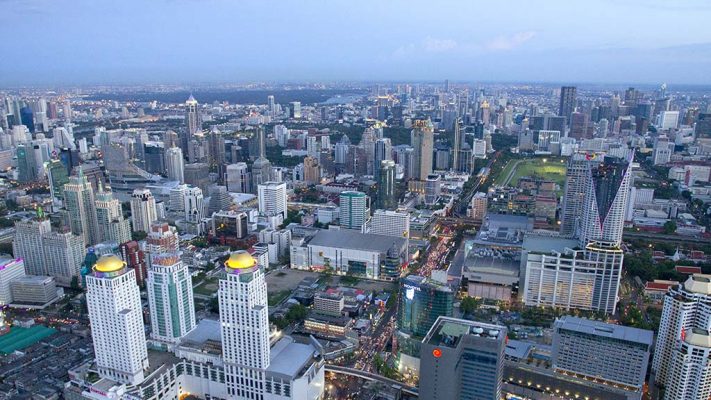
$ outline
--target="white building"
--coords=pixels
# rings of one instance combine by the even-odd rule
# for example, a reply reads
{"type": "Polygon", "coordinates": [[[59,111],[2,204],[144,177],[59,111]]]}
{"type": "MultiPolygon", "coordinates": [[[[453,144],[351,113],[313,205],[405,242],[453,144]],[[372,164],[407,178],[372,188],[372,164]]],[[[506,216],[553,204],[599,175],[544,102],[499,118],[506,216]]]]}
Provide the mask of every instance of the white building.
{"type": "Polygon", "coordinates": [[[236,193],[251,193],[250,187],[249,170],[247,164],[243,162],[240,162],[235,164],[231,164],[226,167],[226,178],[225,180],[228,191],[236,193]]]}
{"type": "Polygon", "coordinates": [[[130,202],[131,208],[132,227],[133,231],[138,231],[149,232],[151,223],[158,220],[155,199],[149,189],[135,189],[132,194],[130,202]]]}
{"type": "Polygon", "coordinates": [[[674,400],[678,399],[693,400],[706,400],[711,398],[711,336],[707,329],[694,328],[682,331],[679,342],[672,352],[670,368],[674,377],[668,380],[665,393],[664,400],[674,400]]]}
{"type": "Polygon", "coordinates": [[[188,185],[182,184],[170,189],[169,195],[169,209],[176,212],[184,211],[184,197],[185,193],[188,189],[188,185]]]}
{"type": "Polygon", "coordinates": [[[21,257],[14,259],[8,259],[0,260],[0,305],[4,306],[13,302],[11,287],[11,282],[19,278],[26,276],[24,263],[21,257]]]}
{"type": "Polygon", "coordinates": [[[164,253],[151,256],[151,265],[148,271],[147,284],[151,325],[152,330],[151,337],[158,340],[171,343],[176,343],[196,326],[192,282],[191,276],[187,266],[181,261],[179,253],[164,253]]]}
{"type": "Polygon", "coordinates": [[[189,186],[183,193],[183,209],[185,213],[185,220],[192,224],[199,224],[205,216],[205,207],[202,189],[197,187],[189,186]]]}
{"type": "Polygon", "coordinates": [[[99,191],[96,196],[96,207],[97,221],[99,228],[100,242],[115,242],[120,244],[131,240],[131,228],[129,220],[124,219],[123,214],[122,206],[118,199],[114,198],[112,192],[108,191],[99,191]]]}
{"type": "Polygon", "coordinates": [[[345,191],[340,193],[339,217],[340,221],[340,225],[342,228],[362,231],[365,227],[369,217],[370,212],[369,203],[369,198],[365,193],[356,191],[345,191]]]}
{"type": "Polygon", "coordinates": [[[15,257],[22,258],[28,273],[32,275],[48,275],[48,271],[43,244],[43,235],[52,231],[50,219],[40,218],[35,219],[25,220],[16,222],[15,227],[15,234],[13,242],[13,253],[15,257]]]}
{"type": "Polygon", "coordinates": [[[674,142],[670,142],[669,139],[665,137],[659,137],[656,142],[653,150],[652,159],[654,165],[662,165],[668,163],[671,159],[674,152],[674,142]]]}
{"type": "Polygon", "coordinates": [[[657,122],[657,126],[659,130],[666,130],[673,129],[677,128],[678,124],[679,116],[679,111],[662,111],[658,116],[657,122]]]}
{"type": "Polygon", "coordinates": [[[166,174],[169,179],[175,181],[179,181],[181,184],[184,183],[184,159],[182,151],[180,147],[172,147],[165,150],[165,160],[166,174]]]}
{"type": "Polygon", "coordinates": [[[695,329],[702,329],[707,335],[710,329],[709,320],[711,313],[711,275],[693,274],[683,284],[670,288],[664,298],[664,304],[655,347],[655,351],[652,364],[652,371],[655,375],[656,383],[667,387],[667,395],[674,386],[673,393],[691,393],[688,386],[691,380],[704,387],[705,395],[694,396],[666,397],[664,399],[709,399],[711,388],[706,370],[708,366],[698,366],[690,369],[688,364],[703,364],[697,359],[692,359],[699,355],[707,354],[708,349],[688,342],[684,344],[684,336],[689,336],[689,331],[695,329]],[[699,348],[699,352],[693,357],[683,355],[695,346],[699,348]],[[708,378],[704,380],[698,379],[704,376],[708,378]]]}
{"type": "Polygon", "coordinates": [[[287,216],[287,200],[286,185],[285,183],[271,182],[266,182],[263,184],[258,185],[258,208],[260,213],[267,216],[271,215],[282,214],[285,219],[287,216]]]}
{"type": "Polygon", "coordinates": [[[410,213],[403,211],[404,212],[385,210],[375,210],[371,219],[369,233],[379,235],[391,236],[405,238],[409,238],[410,224],[410,213]]]}
{"type": "Polygon", "coordinates": [[[81,278],[81,269],[86,253],[85,244],[83,238],[70,232],[50,232],[42,235],[42,241],[46,270],[46,274],[55,278],[58,284],[65,286],[71,286],[73,280],[77,280],[77,284],[81,278]]]}
{"type": "Polygon", "coordinates": [[[135,385],[145,380],[144,371],[149,367],[141,301],[139,288],[136,282],[135,271],[127,268],[126,263],[114,255],[103,255],[96,263],[91,274],[86,276],[87,291],[86,296],[96,362],[100,376],[126,384],[135,385]]]}

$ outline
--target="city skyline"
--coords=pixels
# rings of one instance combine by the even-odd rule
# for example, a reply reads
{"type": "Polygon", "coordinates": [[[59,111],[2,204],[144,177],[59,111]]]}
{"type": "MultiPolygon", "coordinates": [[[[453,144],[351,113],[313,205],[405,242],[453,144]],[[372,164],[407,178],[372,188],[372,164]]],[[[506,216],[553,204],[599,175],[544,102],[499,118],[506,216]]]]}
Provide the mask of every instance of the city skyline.
{"type": "Polygon", "coordinates": [[[342,13],[342,3],[303,2],[297,6],[278,7],[260,2],[190,1],[186,0],[143,3],[97,4],[85,1],[5,0],[0,3],[5,11],[0,18],[0,35],[20,38],[0,43],[2,54],[32,54],[32,57],[18,57],[0,67],[0,85],[213,82],[238,82],[268,80],[313,81],[441,80],[494,82],[563,82],[711,84],[711,80],[705,72],[710,64],[711,34],[705,28],[711,9],[707,4],[693,0],[678,3],[629,1],[582,4],[553,1],[532,4],[521,0],[502,4],[472,4],[442,3],[436,7],[398,2],[361,4],[353,13],[342,13]]]}

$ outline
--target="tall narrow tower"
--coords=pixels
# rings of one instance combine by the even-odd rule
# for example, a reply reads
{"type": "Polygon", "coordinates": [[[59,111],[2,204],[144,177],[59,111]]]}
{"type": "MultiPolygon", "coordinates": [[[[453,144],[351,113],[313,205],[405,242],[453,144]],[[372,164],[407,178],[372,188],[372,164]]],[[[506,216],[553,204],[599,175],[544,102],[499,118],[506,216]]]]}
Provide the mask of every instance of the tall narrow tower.
{"type": "Polygon", "coordinates": [[[69,183],[64,185],[64,192],[65,206],[68,212],[71,231],[75,234],[83,236],[84,240],[87,245],[93,245],[99,243],[101,238],[99,233],[96,210],[94,191],[86,176],[83,174],[83,170],[79,168],[78,175],[70,177],[69,183]]]}
{"type": "Polygon", "coordinates": [[[188,137],[191,137],[197,133],[201,131],[201,123],[202,123],[199,110],[199,105],[196,99],[191,94],[189,98],[185,103],[186,109],[186,124],[188,133],[188,137]]]}
{"type": "Polygon", "coordinates": [[[144,372],[149,366],[142,314],[141,298],[134,271],[127,268],[127,264],[115,255],[104,255],[97,260],[91,273],[86,276],[87,292],[86,296],[96,361],[100,376],[134,386],[145,379],[144,372]]]}
{"type": "Polygon", "coordinates": [[[433,148],[434,144],[433,129],[432,123],[428,120],[417,120],[413,124],[414,128],[411,133],[411,145],[414,149],[413,159],[414,167],[414,178],[423,182],[432,171],[433,157],[433,148]]]}
{"type": "Polygon", "coordinates": [[[176,343],[196,326],[191,276],[186,265],[181,261],[179,253],[163,253],[151,257],[151,265],[148,272],[147,285],[147,290],[149,301],[152,332],[151,337],[162,341],[176,343]]]}
{"type": "Polygon", "coordinates": [[[231,254],[225,265],[225,278],[220,280],[218,293],[222,339],[222,352],[224,363],[228,395],[233,398],[250,399],[262,399],[265,392],[265,374],[270,362],[269,328],[267,294],[267,287],[263,270],[252,256],[245,251],[238,251],[231,254]]]}

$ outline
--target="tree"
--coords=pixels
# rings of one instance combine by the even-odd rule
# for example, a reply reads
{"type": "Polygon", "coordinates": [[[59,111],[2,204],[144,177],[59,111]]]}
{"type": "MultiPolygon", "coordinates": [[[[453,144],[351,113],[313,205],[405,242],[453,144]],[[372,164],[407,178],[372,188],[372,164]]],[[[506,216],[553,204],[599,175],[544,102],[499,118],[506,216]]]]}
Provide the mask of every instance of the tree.
{"type": "Polygon", "coordinates": [[[147,233],[143,231],[134,231],[131,236],[133,241],[139,241],[143,240],[147,237],[147,233]]]}
{"type": "Polygon", "coordinates": [[[475,311],[477,310],[481,303],[481,300],[477,299],[476,298],[468,296],[461,300],[460,307],[461,311],[465,314],[471,314],[475,311]]]}
{"type": "Polygon", "coordinates": [[[671,234],[675,233],[677,229],[677,225],[676,222],[669,220],[671,221],[667,221],[663,226],[663,232],[667,234],[671,234]]]}

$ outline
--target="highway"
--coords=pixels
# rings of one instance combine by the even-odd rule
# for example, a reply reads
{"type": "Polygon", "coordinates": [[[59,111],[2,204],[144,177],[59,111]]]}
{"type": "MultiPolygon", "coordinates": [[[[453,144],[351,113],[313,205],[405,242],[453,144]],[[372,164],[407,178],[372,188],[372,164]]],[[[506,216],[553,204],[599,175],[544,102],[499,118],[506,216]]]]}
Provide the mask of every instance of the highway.
{"type": "Polygon", "coordinates": [[[329,372],[354,376],[359,378],[373,381],[377,381],[394,386],[401,387],[403,392],[412,395],[418,395],[418,390],[416,387],[407,385],[392,379],[387,378],[383,376],[358,369],[327,364],[325,366],[325,371],[329,372]]]}

